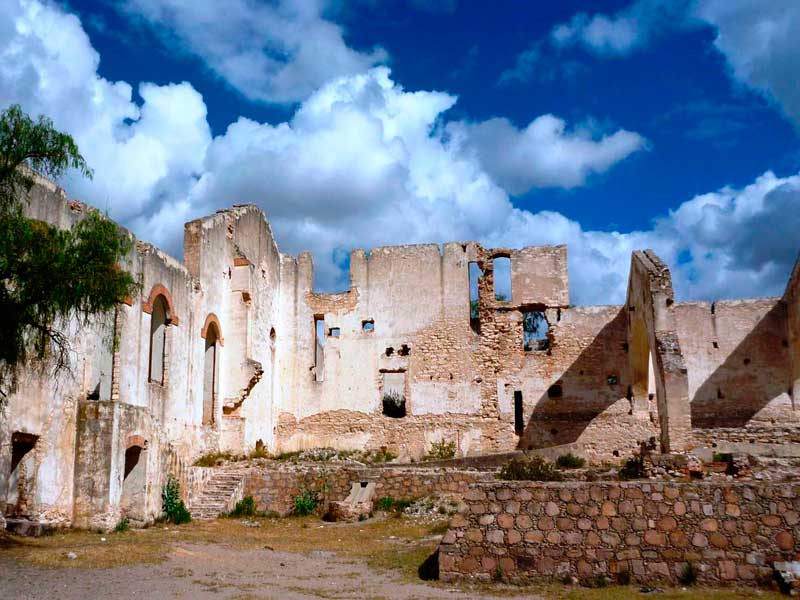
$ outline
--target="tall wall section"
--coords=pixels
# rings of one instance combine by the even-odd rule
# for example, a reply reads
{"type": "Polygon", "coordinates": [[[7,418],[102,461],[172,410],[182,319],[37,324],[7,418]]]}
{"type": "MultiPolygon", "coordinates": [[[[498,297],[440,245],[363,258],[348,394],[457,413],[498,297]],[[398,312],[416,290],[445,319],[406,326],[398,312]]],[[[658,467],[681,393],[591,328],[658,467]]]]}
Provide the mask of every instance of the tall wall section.
{"type": "Polygon", "coordinates": [[[277,449],[284,451],[324,445],[377,449],[384,446],[403,457],[418,457],[437,441],[455,442],[458,455],[558,446],[579,451],[599,460],[628,454],[641,440],[656,436],[654,407],[647,403],[635,410],[628,396],[627,321],[621,307],[569,307],[565,246],[490,250],[475,243],[449,243],[441,249],[434,245],[377,248],[368,255],[359,249],[350,255],[351,283],[349,290],[338,294],[315,294],[310,255],[284,259],[281,283],[282,310],[293,334],[287,364],[281,366],[281,397],[277,412],[277,449]],[[550,331],[541,349],[525,348],[523,314],[536,310],[546,316],[550,331]],[[494,294],[495,258],[510,258],[510,297],[498,300],[494,294]],[[383,414],[382,399],[387,390],[400,390],[406,399],[406,416],[397,419],[383,414]],[[470,310],[470,262],[479,269],[477,306],[470,310]]]}

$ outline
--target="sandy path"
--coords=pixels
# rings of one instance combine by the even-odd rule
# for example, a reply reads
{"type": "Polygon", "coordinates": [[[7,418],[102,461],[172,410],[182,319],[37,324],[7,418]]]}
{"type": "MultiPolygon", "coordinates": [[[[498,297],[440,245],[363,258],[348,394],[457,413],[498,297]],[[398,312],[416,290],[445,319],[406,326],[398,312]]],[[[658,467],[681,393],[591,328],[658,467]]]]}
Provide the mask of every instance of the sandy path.
{"type": "Polygon", "coordinates": [[[317,551],[307,555],[273,551],[268,549],[242,551],[222,544],[204,545],[176,544],[167,561],[154,565],[139,565],[109,569],[47,568],[31,566],[0,556],[0,596],[9,600],[54,598],[60,600],[82,600],[90,598],[121,600],[125,598],[258,599],[302,600],[315,598],[402,599],[496,598],[423,583],[408,583],[391,573],[374,571],[363,563],[343,559],[330,552],[317,551]]]}

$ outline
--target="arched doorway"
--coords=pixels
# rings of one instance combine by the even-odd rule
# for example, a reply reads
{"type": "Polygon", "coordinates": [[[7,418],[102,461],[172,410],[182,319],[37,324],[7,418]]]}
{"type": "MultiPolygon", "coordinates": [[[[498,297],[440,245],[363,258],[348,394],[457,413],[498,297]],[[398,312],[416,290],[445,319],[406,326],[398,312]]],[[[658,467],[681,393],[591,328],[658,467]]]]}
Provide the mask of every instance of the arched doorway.
{"type": "Polygon", "coordinates": [[[120,503],[120,517],[138,521],[145,521],[147,458],[147,450],[146,445],[131,445],[125,450],[122,489],[120,503]]]}

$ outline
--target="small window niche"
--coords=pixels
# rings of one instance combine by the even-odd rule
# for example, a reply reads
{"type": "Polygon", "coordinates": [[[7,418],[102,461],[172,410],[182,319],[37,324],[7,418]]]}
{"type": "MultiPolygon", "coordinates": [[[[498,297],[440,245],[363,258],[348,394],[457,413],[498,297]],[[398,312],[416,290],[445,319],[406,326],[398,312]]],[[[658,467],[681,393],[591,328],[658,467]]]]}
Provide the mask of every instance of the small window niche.
{"type": "Polygon", "coordinates": [[[392,418],[402,418],[406,416],[406,400],[405,395],[406,371],[382,372],[382,393],[381,402],[383,415],[392,418]]]}
{"type": "Polygon", "coordinates": [[[367,319],[362,321],[362,331],[367,332],[373,332],[375,327],[373,319],[367,319]]]}
{"type": "Polygon", "coordinates": [[[523,395],[521,391],[517,390],[514,393],[514,414],[515,434],[518,436],[522,436],[524,429],[523,395]]]}
{"type": "Polygon", "coordinates": [[[314,315],[314,371],[315,381],[320,382],[324,380],[324,356],[325,334],[325,324],[324,315],[314,315]]]}
{"type": "Polygon", "coordinates": [[[563,389],[561,384],[557,383],[552,385],[548,388],[547,394],[548,398],[561,398],[563,395],[563,389]]]}
{"type": "Polygon", "coordinates": [[[493,273],[494,291],[495,301],[510,302],[512,298],[511,267],[510,257],[506,256],[498,256],[493,259],[493,273]]]}
{"type": "Polygon", "coordinates": [[[336,338],[340,337],[341,333],[341,329],[338,327],[333,327],[328,330],[328,336],[336,338]]]}
{"type": "Polygon", "coordinates": [[[480,268],[477,262],[468,262],[469,289],[469,304],[470,326],[475,333],[480,333],[479,298],[478,280],[483,276],[483,272],[480,268]]]}
{"type": "Polygon", "coordinates": [[[529,311],[523,313],[523,346],[525,351],[546,351],[549,347],[549,336],[548,338],[549,324],[543,311],[529,311]]]}

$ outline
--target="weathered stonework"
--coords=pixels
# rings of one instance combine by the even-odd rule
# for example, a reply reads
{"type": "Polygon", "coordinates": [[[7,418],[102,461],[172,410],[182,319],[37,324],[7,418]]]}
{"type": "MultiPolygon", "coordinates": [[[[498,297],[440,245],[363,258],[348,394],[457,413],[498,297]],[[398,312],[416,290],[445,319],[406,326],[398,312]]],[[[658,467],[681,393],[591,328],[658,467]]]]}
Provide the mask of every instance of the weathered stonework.
{"type": "Polygon", "coordinates": [[[445,581],[471,578],[488,581],[498,573],[510,580],[547,579],[566,575],[581,578],[604,576],[613,579],[625,570],[635,582],[677,582],[689,562],[697,570],[700,583],[717,584],[755,581],[772,575],[772,562],[797,560],[800,556],[800,484],[710,483],[571,483],[495,482],[476,484],[465,494],[465,504],[452,521],[439,549],[440,578],[445,581]]]}
{"type": "Polygon", "coordinates": [[[406,467],[362,468],[333,465],[320,466],[300,465],[258,467],[249,469],[245,477],[245,494],[253,497],[259,510],[286,515],[291,512],[293,498],[303,490],[319,493],[320,501],[320,511],[324,513],[328,502],[345,500],[354,482],[375,482],[375,499],[390,497],[396,500],[414,500],[436,494],[448,493],[463,496],[472,483],[492,480],[493,473],[468,470],[439,469],[406,467]]]}
{"type": "MultiPolygon", "coordinates": [[[[203,484],[187,468],[198,456],[211,451],[249,452],[260,442],[272,453],[328,446],[343,449],[387,449],[404,460],[417,459],[439,442],[454,442],[457,458],[535,448],[556,455],[570,450],[594,462],[622,460],[643,441],[655,437],[663,450],[722,449],[746,442],[772,456],[797,455],[800,415],[800,267],[796,268],[782,298],[684,304],[675,302],[669,270],[651,251],[634,252],[625,306],[570,306],[566,247],[488,248],[473,242],[384,247],[350,253],[350,289],[334,294],[315,292],[312,256],[280,254],[265,215],[254,205],[237,205],[185,225],[183,264],[140,240],[122,264],[141,285],[140,293],[87,324],[64,323],[74,350],[69,370],[52,377],[46,365],[28,364],[17,373],[16,388],[0,421],[0,513],[60,524],[109,528],[122,517],[145,523],[159,514],[161,487],[171,473],[190,491],[203,484]],[[524,321],[530,311],[547,321],[547,338],[526,344],[524,321]],[[387,391],[403,397],[405,416],[384,414],[383,397],[387,391]],[[502,286],[501,259],[509,261],[504,298],[494,295],[502,286]],[[478,295],[471,299],[470,270],[483,272],[472,284],[478,295]]],[[[26,204],[29,215],[60,227],[70,227],[93,209],[69,198],[51,182],[39,180],[26,204]]]]}

